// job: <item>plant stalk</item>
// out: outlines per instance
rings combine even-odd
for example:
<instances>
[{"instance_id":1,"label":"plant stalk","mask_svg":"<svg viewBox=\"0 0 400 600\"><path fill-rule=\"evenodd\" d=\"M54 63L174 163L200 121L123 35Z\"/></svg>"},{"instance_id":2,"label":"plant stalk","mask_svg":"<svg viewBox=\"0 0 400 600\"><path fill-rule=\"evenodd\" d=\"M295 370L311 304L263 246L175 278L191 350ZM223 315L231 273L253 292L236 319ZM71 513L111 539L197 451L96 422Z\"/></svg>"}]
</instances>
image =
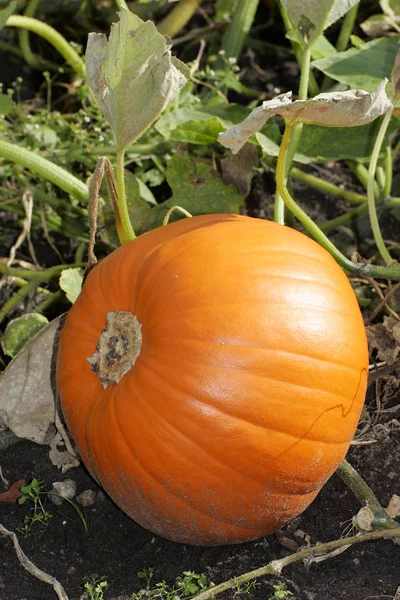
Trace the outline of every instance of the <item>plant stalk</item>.
<instances>
[{"instance_id":1,"label":"plant stalk","mask_svg":"<svg viewBox=\"0 0 400 600\"><path fill-rule=\"evenodd\" d=\"M136 238L136 236L131 223L127 205L125 187L125 180L124 161L125 151L123 149L117 151L116 180L116 186L118 209L118 215L116 215L117 227L118 236L122 245Z\"/></svg>"},{"instance_id":2,"label":"plant stalk","mask_svg":"<svg viewBox=\"0 0 400 600\"><path fill-rule=\"evenodd\" d=\"M203 0L182 0L157 24L157 28L159 32L172 38L186 25L201 4Z\"/></svg>"},{"instance_id":3,"label":"plant stalk","mask_svg":"<svg viewBox=\"0 0 400 600\"><path fill-rule=\"evenodd\" d=\"M303 100L307 99L308 93L311 57L311 48L305 48L302 55L300 84L299 88L298 99ZM286 181L299 143L302 131L303 125L302 123L297 123L293 128L292 133L287 150L287 155L285 161L285 181ZM284 202L280 195L278 189L275 194L274 211L274 219L277 223L284 224Z\"/></svg>"},{"instance_id":4,"label":"plant stalk","mask_svg":"<svg viewBox=\"0 0 400 600\"><path fill-rule=\"evenodd\" d=\"M238 59L242 51L246 39L249 33L255 17L259 2L259 0L240 0L238 3L231 22L226 30L222 40L221 50L223 50L226 58L231 58Z\"/></svg>"},{"instance_id":5,"label":"plant stalk","mask_svg":"<svg viewBox=\"0 0 400 600\"><path fill-rule=\"evenodd\" d=\"M281 143L276 172L276 178L278 190L287 207L304 226L313 237L331 254L344 270L352 274L363 275L400 280L400 267L385 267L368 264L360 264L354 263L345 257L335 246L307 214L299 207L291 196L287 188L285 175L286 171L286 156L289 143L293 128L293 124L287 123Z\"/></svg>"},{"instance_id":6,"label":"plant stalk","mask_svg":"<svg viewBox=\"0 0 400 600\"><path fill-rule=\"evenodd\" d=\"M326 194L330 194L347 201L352 204L367 204L367 196L343 189L338 186L313 175L305 172L296 167L293 167L290 172L291 177L314 188Z\"/></svg>"},{"instance_id":7,"label":"plant stalk","mask_svg":"<svg viewBox=\"0 0 400 600\"><path fill-rule=\"evenodd\" d=\"M32 52L29 39L29 33L26 29L21 29L18 34L19 40L19 44L23 58L31 68L37 69L43 67L43 62L38 60L38 57ZM24 12L24 17L33 17L36 11L39 4L40 0L29 0L29 1Z\"/></svg>"},{"instance_id":8,"label":"plant stalk","mask_svg":"<svg viewBox=\"0 0 400 600\"><path fill-rule=\"evenodd\" d=\"M87 202L89 195L89 191L87 185L62 168L32 151L26 149L15 144L0 140L0 158L4 158L12 162L22 165L55 185L67 193L83 201Z\"/></svg>"},{"instance_id":9,"label":"plant stalk","mask_svg":"<svg viewBox=\"0 0 400 600\"><path fill-rule=\"evenodd\" d=\"M6 26L14 27L27 30L35 33L48 41L62 55L65 60L77 74L77 75L83 79L86 77L86 70L84 62L67 40L53 28L46 24L34 18L18 15L11 15L6 22Z\"/></svg>"},{"instance_id":10,"label":"plant stalk","mask_svg":"<svg viewBox=\"0 0 400 600\"><path fill-rule=\"evenodd\" d=\"M382 122L375 142L370 161L368 173L368 183L367 187L368 201L368 206L371 226L376 245L380 254L386 265L389 265L392 261L392 257L387 249L381 232L376 210L375 189L374 189L376 169L381 149L386 132L392 116L393 110L391 110L386 113Z\"/></svg>"}]
</instances>

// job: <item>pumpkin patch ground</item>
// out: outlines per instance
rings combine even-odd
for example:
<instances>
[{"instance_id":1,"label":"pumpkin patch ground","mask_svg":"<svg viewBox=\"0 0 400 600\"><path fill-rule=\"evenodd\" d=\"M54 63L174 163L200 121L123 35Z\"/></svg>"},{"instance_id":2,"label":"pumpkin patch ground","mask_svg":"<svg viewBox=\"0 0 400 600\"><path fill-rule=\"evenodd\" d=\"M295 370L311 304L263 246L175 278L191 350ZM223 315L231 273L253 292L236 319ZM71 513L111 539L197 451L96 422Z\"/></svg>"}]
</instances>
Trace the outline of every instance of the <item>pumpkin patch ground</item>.
<instances>
[{"instance_id":1,"label":"pumpkin patch ground","mask_svg":"<svg viewBox=\"0 0 400 600\"><path fill-rule=\"evenodd\" d=\"M0 222L0 600L206 600L213 597L225 600L400 600L400 236L399 120L400 70L398 1L340 0L149 1L0 0L0 36L5 68L0 77Z\"/></svg>"}]
</instances>

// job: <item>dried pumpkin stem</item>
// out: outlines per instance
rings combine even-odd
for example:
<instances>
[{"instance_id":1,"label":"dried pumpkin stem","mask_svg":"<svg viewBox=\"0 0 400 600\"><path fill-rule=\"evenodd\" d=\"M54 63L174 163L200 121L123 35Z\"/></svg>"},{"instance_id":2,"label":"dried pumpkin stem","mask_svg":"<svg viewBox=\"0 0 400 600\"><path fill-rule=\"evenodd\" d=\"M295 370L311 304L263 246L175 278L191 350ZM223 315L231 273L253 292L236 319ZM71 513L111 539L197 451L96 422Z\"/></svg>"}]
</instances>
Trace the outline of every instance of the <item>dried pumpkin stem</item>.
<instances>
[{"instance_id":1,"label":"dried pumpkin stem","mask_svg":"<svg viewBox=\"0 0 400 600\"><path fill-rule=\"evenodd\" d=\"M106 325L102 332L96 347L96 351L87 360L92 367L93 372L96 374L104 388L119 382L124 375L132 369L140 353L142 341L141 326L136 317L131 313L127 311L116 311L107 313L107 318Z\"/></svg>"}]
</instances>

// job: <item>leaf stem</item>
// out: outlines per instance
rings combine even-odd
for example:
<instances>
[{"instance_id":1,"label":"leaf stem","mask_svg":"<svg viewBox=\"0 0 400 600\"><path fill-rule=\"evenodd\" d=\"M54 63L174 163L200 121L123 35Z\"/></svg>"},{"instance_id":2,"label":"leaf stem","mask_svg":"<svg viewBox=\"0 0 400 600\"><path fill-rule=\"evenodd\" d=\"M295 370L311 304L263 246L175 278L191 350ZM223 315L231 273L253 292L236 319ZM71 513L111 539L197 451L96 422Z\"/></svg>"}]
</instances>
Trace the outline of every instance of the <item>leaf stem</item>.
<instances>
[{"instance_id":1,"label":"leaf stem","mask_svg":"<svg viewBox=\"0 0 400 600\"><path fill-rule=\"evenodd\" d=\"M80 200L87 201L89 196L89 191L87 185L62 168L34 152L12 143L0 140L0 157L21 165L27 168L55 185L64 191Z\"/></svg>"},{"instance_id":2,"label":"leaf stem","mask_svg":"<svg viewBox=\"0 0 400 600\"><path fill-rule=\"evenodd\" d=\"M27 283L11 296L11 297L2 307L0 311L0 325L10 312L15 309L22 300L42 283L48 281L54 277L58 276L64 268L74 268L77 266L85 266L76 264L68 265L57 265L43 271L29 272L31 271L15 269L7 266L0 263L0 273L8 275L20 276L31 279Z\"/></svg>"},{"instance_id":3,"label":"leaf stem","mask_svg":"<svg viewBox=\"0 0 400 600\"><path fill-rule=\"evenodd\" d=\"M35 69L43 67L43 62L39 60L37 56L32 52L29 39L29 33L27 30L21 29L18 34L19 40L19 44L23 58L31 68L35 68ZM29 17L33 17L37 9L40 0L29 0L24 12L24 16Z\"/></svg>"},{"instance_id":4,"label":"leaf stem","mask_svg":"<svg viewBox=\"0 0 400 600\"><path fill-rule=\"evenodd\" d=\"M347 12L343 20L341 28L336 45L337 52L342 52L347 48L353 29L357 17L359 5L356 4Z\"/></svg>"},{"instance_id":5,"label":"leaf stem","mask_svg":"<svg viewBox=\"0 0 400 600\"><path fill-rule=\"evenodd\" d=\"M338 186L313 175L305 172L296 167L293 167L290 173L291 177L308 185L324 193L333 195L347 201L352 204L360 204L367 203L367 196L343 189Z\"/></svg>"},{"instance_id":6,"label":"leaf stem","mask_svg":"<svg viewBox=\"0 0 400 600\"><path fill-rule=\"evenodd\" d=\"M307 99L309 82L311 55L311 48L304 48L303 50L301 66L301 74L298 97L299 100L303 100ZM287 150L287 154L285 162L285 181L286 181L300 140L303 126L303 123L297 123L293 128L292 135L289 142ZM274 213L274 219L277 223L284 224L284 203L278 190L275 192Z\"/></svg>"},{"instance_id":7,"label":"leaf stem","mask_svg":"<svg viewBox=\"0 0 400 600\"><path fill-rule=\"evenodd\" d=\"M289 143L293 128L293 124L287 123L281 143L276 172L276 178L278 190L287 207L294 215L305 227L312 236L332 255L342 268L351 273L360 275L367 275L392 279L400 280L400 268L396 267L385 267L368 264L360 264L354 263L345 257L335 246L307 214L299 207L291 196L287 188L285 175L286 169L286 156Z\"/></svg>"},{"instance_id":8,"label":"leaf stem","mask_svg":"<svg viewBox=\"0 0 400 600\"><path fill-rule=\"evenodd\" d=\"M223 50L226 58L231 58L238 59L240 55L247 37L249 33L254 20L259 2L259 0L242 0L238 2L231 21L224 34L222 41L221 50Z\"/></svg>"},{"instance_id":9,"label":"leaf stem","mask_svg":"<svg viewBox=\"0 0 400 600\"><path fill-rule=\"evenodd\" d=\"M355 469L344 459L337 469L336 472L348 487L349 487L361 504L369 507L373 511L375 523L380 529L390 529L397 526L398 524L395 520L391 519L379 502L372 490Z\"/></svg>"},{"instance_id":10,"label":"leaf stem","mask_svg":"<svg viewBox=\"0 0 400 600\"><path fill-rule=\"evenodd\" d=\"M115 0L116 2L116 4L119 10L129 10L129 8L126 3L125 0Z\"/></svg>"},{"instance_id":11,"label":"leaf stem","mask_svg":"<svg viewBox=\"0 0 400 600\"><path fill-rule=\"evenodd\" d=\"M293 563L303 561L308 558L310 559L314 556L327 554L335 549L354 544L375 540L375 539L386 538L396 539L400 537L400 527L387 530L382 530L359 534L353 536L315 545L295 552L281 559L274 560L267 564L254 570L237 577L234 577L203 592L193 597L192 600L209 600L227 590L237 588L238 584L243 584L263 576L270 575L275 576L280 575L283 569Z\"/></svg>"},{"instance_id":12,"label":"leaf stem","mask_svg":"<svg viewBox=\"0 0 400 600\"><path fill-rule=\"evenodd\" d=\"M136 238L136 236L131 223L127 205L125 187L125 182L124 159L125 153L124 149L117 150L116 179L116 185L118 208L118 215L116 215L118 236L122 245Z\"/></svg>"},{"instance_id":13,"label":"leaf stem","mask_svg":"<svg viewBox=\"0 0 400 600\"><path fill-rule=\"evenodd\" d=\"M15 27L32 31L48 41L62 55L65 60L72 68L80 78L86 78L86 70L84 62L67 40L53 28L46 24L34 18L18 15L11 15L6 22L6 26Z\"/></svg>"},{"instance_id":14,"label":"leaf stem","mask_svg":"<svg viewBox=\"0 0 400 600\"><path fill-rule=\"evenodd\" d=\"M392 262L392 258L386 247L380 228L376 210L375 190L374 187L377 164L383 142L388 126L392 116L393 110L389 110L385 115L380 127L371 156L368 173L368 183L367 188L369 213L372 230L377 248L384 262L388 265Z\"/></svg>"},{"instance_id":15,"label":"leaf stem","mask_svg":"<svg viewBox=\"0 0 400 600\"><path fill-rule=\"evenodd\" d=\"M172 38L186 25L202 2L204 0L181 0L157 25L157 29L161 34L166 35Z\"/></svg>"}]
</instances>

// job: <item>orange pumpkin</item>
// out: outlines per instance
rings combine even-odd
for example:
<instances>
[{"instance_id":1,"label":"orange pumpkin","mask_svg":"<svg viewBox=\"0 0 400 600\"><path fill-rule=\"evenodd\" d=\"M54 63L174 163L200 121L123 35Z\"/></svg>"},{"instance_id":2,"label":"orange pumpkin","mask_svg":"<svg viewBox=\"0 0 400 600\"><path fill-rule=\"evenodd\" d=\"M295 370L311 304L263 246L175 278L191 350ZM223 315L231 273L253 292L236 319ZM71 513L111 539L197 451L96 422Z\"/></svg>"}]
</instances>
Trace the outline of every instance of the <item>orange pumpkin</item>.
<instances>
[{"instance_id":1,"label":"orange pumpkin","mask_svg":"<svg viewBox=\"0 0 400 600\"><path fill-rule=\"evenodd\" d=\"M357 301L346 276L327 252L303 234L272 222L235 215L209 215L185 219L152 231L116 250L91 272L76 303L72 306L60 337L57 378L63 413L86 467L120 507L144 528L172 540L197 545L218 545L249 540L266 535L293 519L309 505L346 453L357 424L365 395L368 364L367 341Z\"/></svg>"}]
</instances>

